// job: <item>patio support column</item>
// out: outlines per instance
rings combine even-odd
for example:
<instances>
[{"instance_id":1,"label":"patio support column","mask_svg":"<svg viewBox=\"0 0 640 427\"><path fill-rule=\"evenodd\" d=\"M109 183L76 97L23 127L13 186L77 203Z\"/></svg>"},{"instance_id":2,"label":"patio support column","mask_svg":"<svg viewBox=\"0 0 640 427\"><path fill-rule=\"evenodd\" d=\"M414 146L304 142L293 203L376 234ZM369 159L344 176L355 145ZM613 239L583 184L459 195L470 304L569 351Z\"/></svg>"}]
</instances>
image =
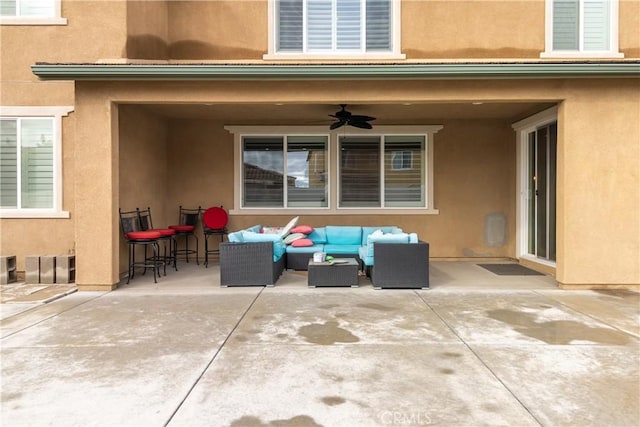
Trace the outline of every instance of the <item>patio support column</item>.
<instances>
[{"instance_id":1,"label":"patio support column","mask_svg":"<svg viewBox=\"0 0 640 427\"><path fill-rule=\"evenodd\" d=\"M111 103L107 97L94 94L90 84L78 82L76 88L76 121L77 125L74 163L76 172L75 187L75 201L76 284L80 290L110 290L115 288L118 282L118 246L119 238L118 205L118 122L117 105Z\"/></svg>"},{"instance_id":2,"label":"patio support column","mask_svg":"<svg viewBox=\"0 0 640 427\"><path fill-rule=\"evenodd\" d=\"M587 289L592 288L638 287L640 283L640 181L640 132L638 126L640 90L636 81L629 81L625 91L621 82L619 87L612 89L585 82L590 87L575 93L560 105L558 120L558 158L557 229L558 233L557 264L557 278L563 288ZM595 91L597 96L589 95Z\"/></svg>"}]
</instances>

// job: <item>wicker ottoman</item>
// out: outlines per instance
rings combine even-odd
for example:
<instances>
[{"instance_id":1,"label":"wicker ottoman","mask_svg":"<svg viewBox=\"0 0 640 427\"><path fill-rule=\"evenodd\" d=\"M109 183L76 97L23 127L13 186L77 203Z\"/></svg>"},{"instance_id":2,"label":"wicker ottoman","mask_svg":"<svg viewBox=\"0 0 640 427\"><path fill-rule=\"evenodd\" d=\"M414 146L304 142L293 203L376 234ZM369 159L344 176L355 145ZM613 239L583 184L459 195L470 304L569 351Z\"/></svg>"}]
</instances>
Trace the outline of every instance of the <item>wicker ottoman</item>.
<instances>
[{"instance_id":1,"label":"wicker ottoman","mask_svg":"<svg viewBox=\"0 0 640 427\"><path fill-rule=\"evenodd\" d=\"M321 286L344 287L358 287L358 274L359 264L355 258L337 258L331 262L316 262L310 260L308 266L308 286L312 288Z\"/></svg>"}]
</instances>

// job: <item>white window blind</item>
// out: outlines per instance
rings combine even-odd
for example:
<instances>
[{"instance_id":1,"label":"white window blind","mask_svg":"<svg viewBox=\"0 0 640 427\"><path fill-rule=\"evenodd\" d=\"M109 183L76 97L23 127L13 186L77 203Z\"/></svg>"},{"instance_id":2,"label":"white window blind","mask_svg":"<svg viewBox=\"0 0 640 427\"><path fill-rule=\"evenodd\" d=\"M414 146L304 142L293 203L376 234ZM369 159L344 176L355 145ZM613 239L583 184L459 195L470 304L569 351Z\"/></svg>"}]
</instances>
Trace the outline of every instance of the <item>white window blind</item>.
<instances>
[{"instance_id":1,"label":"white window blind","mask_svg":"<svg viewBox=\"0 0 640 427\"><path fill-rule=\"evenodd\" d=\"M553 0L553 49L557 51L610 51L611 17L611 5L610 0Z\"/></svg>"},{"instance_id":2,"label":"white window blind","mask_svg":"<svg viewBox=\"0 0 640 427\"><path fill-rule=\"evenodd\" d=\"M276 49L280 52L297 52L301 53L387 51L392 50L392 9L391 0L276 0Z\"/></svg>"},{"instance_id":3,"label":"white window blind","mask_svg":"<svg viewBox=\"0 0 640 427\"><path fill-rule=\"evenodd\" d=\"M278 51L301 51L303 48L303 2L300 0L279 0L277 3L278 10L277 17L277 30L278 34L277 41L277 47Z\"/></svg>"},{"instance_id":4,"label":"white window blind","mask_svg":"<svg viewBox=\"0 0 640 427\"><path fill-rule=\"evenodd\" d=\"M339 173L340 181L340 207L381 207L380 192L381 183L380 164L380 137L340 137L340 169Z\"/></svg>"},{"instance_id":5,"label":"white window blind","mask_svg":"<svg viewBox=\"0 0 640 427\"><path fill-rule=\"evenodd\" d=\"M584 50L593 51L602 51L609 50L610 46L610 6L608 0L584 0Z\"/></svg>"},{"instance_id":6,"label":"white window blind","mask_svg":"<svg viewBox=\"0 0 640 427\"><path fill-rule=\"evenodd\" d=\"M555 0L553 6L553 44L554 50L577 50L579 47L579 0Z\"/></svg>"},{"instance_id":7,"label":"white window blind","mask_svg":"<svg viewBox=\"0 0 640 427\"><path fill-rule=\"evenodd\" d=\"M13 16L36 17L52 17L55 15L54 10L54 0L0 0L0 16Z\"/></svg>"},{"instance_id":8,"label":"white window blind","mask_svg":"<svg viewBox=\"0 0 640 427\"><path fill-rule=\"evenodd\" d=\"M54 145L53 118L17 118L1 120L0 153L0 199L2 208L35 209L41 208L48 209L53 208L54 198Z\"/></svg>"},{"instance_id":9,"label":"white window blind","mask_svg":"<svg viewBox=\"0 0 640 427\"><path fill-rule=\"evenodd\" d=\"M307 30L307 48L309 51L318 50L332 50L333 17L333 0L307 0L306 16Z\"/></svg>"},{"instance_id":10,"label":"white window blind","mask_svg":"<svg viewBox=\"0 0 640 427\"><path fill-rule=\"evenodd\" d=\"M336 48L339 50L359 50L361 47L361 0L336 0L337 11L337 21Z\"/></svg>"},{"instance_id":11,"label":"white window blind","mask_svg":"<svg viewBox=\"0 0 640 427\"><path fill-rule=\"evenodd\" d=\"M17 120L0 120L0 207L9 207L14 208L18 206L18 145Z\"/></svg>"},{"instance_id":12,"label":"white window blind","mask_svg":"<svg viewBox=\"0 0 640 427\"><path fill-rule=\"evenodd\" d=\"M423 207L425 203L424 179L425 173L424 155L425 151L425 136L386 136L384 148L385 148L384 191L386 207Z\"/></svg>"},{"instance_id":13,"label":"white window blind","mask_svg":"<svg viewBox=\"0 0 640 427\"><path fill-rule=\"evenodd\" d=\"M392 48L391 17L391 3L387 0L366 0L366 45L368 51L379 50L388 50Z\"/></svg>"}]
</instances>

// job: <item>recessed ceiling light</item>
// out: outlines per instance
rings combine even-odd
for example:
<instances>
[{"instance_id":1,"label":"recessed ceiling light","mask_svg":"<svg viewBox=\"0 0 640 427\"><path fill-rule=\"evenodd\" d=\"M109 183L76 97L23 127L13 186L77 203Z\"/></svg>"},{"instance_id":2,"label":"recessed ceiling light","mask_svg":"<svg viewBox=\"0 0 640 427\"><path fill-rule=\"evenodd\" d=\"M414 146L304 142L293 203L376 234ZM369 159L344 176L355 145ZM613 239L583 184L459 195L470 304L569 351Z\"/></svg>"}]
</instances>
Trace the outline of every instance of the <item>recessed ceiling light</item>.
<instances>
[{"instance_id":1,"label":"recessed ceiling light","mask_svg":"<svg viewBox=\"0 0 640 427\"><path fill-rule=\"evenodd\" d=\"M475 101L471 103L473 104L471 105L481 105L484 103L479 101Z\"/></svg>"}]
</instances>

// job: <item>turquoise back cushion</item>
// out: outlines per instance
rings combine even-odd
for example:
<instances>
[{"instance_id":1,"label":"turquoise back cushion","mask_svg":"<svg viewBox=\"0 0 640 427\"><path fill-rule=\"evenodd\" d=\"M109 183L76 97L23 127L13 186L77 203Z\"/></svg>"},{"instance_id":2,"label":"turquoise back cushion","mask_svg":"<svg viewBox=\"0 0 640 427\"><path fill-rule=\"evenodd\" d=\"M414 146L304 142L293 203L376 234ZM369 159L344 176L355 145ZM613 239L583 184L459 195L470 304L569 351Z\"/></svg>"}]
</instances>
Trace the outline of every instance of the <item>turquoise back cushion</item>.
<instances>
[{"instance_id":1,"label":"turquoise back cushion","mask_svg":"<svg viewBox=\"0 0 640 427\"><path fill-rule=\"evenodd\" d=\"M278 261L285 252L286 248L282 238L277 234L267 234L259 233L248 231L242 231L242 237L244 242L273 242L274 261Z\"/></svg>"},{"instance_id":2,"label":"turquoise back cushion","mask_svg":"<svg viewBox=\"0 0 640 427\"><path fill-rule=\"evenodd\" d=\"M374 243L409 243L409 235L406 233L399 233L395 234L387 234L375 236L371 234L368 238L367 245L367 250L366 255L373 257L374 255Z\"/></svg>"},{"instance_id":3,"label":"turquoise back cushion","mask_svg":"<svg viewBox=\"0 0 640 427\"><path fill-rule=\"evenodd\" d=\"M229 242L234 243L239 243L243 242L243 237L242 235L243 231L238 231L230 233L229 233L227 237Z\"/></svg>"},{"instance_id":4,"label":"turquoise back cushion","mask_svg":"<svg viewBox=\"0 0 640 427\"><path fill-rule=\"evenodd\" d=\"M314 228L312 232L308 235L308 238L312 240L315 244L325 244L327 241L326 233L326 229L323 227L317 227L319 228Z\"/></svg>"},{"instance_id":5,"label":"turquoise back cushion","mask_svg":"<svg viewBox=\"0 0 640 427\"><path fill-rule=\"evenodd\" d=\"M326 226L327 244L344 245L361 245L362 239L362 227L358 226Z\"/></svg>"},{"instance_id":6,"label":"turquoise back cushion","mask_svg":"<svg viewBox=\"0 0 640 427\"><path fill-rule=\"evenodd\" d=\"M377 230L381 230L383 233L387 234L391 233L393 234L402 233L402 229L396 226L375 226L377 227L369 226L362 226L362 239L361 243L364 247L367 243L367 237L372 233Z\"/></svg>"}]
</instances>

